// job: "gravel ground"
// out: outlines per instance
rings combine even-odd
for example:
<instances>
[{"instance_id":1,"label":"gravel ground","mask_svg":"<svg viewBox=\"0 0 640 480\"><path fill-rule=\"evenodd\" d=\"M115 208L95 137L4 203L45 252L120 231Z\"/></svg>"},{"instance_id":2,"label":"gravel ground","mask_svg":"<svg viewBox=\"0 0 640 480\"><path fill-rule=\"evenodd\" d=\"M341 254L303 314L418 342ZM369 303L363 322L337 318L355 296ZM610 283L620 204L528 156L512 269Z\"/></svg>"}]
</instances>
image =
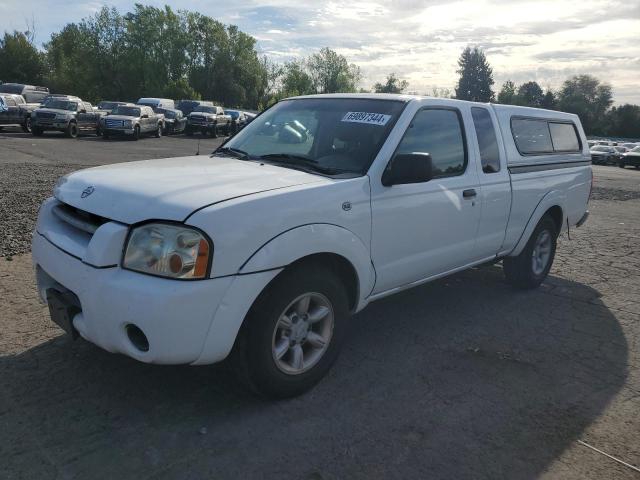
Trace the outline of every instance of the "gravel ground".
<instances>
[{"instance_id":1,"label":"gravel ground","mask_svg":"<svg viewBox=\"0 0 640 480\"><path fill-rule=\"evenodd\" d=\"M596 166L592 214L585 226L562 238L550 277L534 292L516 292L504 282L500 266L478 268L375 302L354 318L346 348L328 377L306 396L269 404L237 391L225 365L209 367L164 367L142 364L122 356L109 354L84 341L70 342L48 318L47 309L37 302L29 253L0 262L0 479L129 479L271 478L319 480L352 478L509 479L637 479L637 472L585 446L590 445L630 464L640 466L640 261L637 244L640 232L640 172ZM25 196L33 189L49 190L58 175L77 167L67 150L64 164L52 165L44 159L24 159L23 164L41 164L23 175L5 168L16 159L3 160L8 150L0 137L1 198ZM23 251L29 247L13 224L33 220L27 207L9 223L3 216L0 231L12 231ZM93 164L80 155L78 164ZM16 188L26 180L31 187ZM19 206L6 207L11 214Z\"/></svg>"}]
</instances>

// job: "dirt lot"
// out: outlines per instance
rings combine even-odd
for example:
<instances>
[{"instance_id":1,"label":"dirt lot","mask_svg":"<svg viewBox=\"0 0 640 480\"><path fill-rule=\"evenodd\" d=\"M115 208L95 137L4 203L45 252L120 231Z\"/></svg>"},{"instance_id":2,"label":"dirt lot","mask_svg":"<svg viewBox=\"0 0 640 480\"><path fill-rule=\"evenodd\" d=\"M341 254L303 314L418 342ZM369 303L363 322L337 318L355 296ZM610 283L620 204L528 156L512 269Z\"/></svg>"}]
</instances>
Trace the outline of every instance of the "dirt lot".
<instances>
[{"instance_id":1,"label":"dirt lot","mask_svg":"<svg viewBox=\"0 0 640 480\"><path fill-rule=\"evenodd\" d=\"M596 184L589 223L562 239L551 276L536 292L518 292L505 285L499 265L476 269L374 303L354 319L350 342L329 376L314 391L298 399L269 404L237 390L225 365L209 367L163 367L146 365L103 351L81 340L71 344L49 320L46 309L36 301L27 241L38 202L48 194L58 175L84 165L194 153L197 140L184 137L106 143L96 139L33 138L22 134L0 134L0 272L0 479L160 478L165 479L289 478L294 479L392 478L639 479L639 473L589 448L583 442L635 466L640 466L640 171L595 166ZM212 151L216 140L202 143L202 152Z\"/></svg>"}]
</instances>

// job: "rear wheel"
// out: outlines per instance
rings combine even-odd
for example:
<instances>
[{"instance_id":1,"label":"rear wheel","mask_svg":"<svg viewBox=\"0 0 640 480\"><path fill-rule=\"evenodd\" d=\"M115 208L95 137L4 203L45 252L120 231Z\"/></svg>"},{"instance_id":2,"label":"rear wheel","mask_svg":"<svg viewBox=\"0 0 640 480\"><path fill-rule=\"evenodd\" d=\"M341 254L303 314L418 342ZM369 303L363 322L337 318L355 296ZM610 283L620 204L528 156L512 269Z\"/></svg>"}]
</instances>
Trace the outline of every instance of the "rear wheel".
<instances>
[{"instance_id":1,"label":"rear wheel","mask_svg":"<svg viewBox=\"0 0 640 480\"><path fill-rule=\"evenodd\" d=\"M252 389L265 396L275 398L284 398L299 395L310 389L326 374L337 357L346 333L346 324L349 314L347 297L339 279L331 271L320 265L308 265L307 267L282 273L256 301L249 312L235 346L232 358L242 378Z\"/></svg>"},{"instance_id":2,"label":"rear wheel","mask_svg":"<svg viewBox=\"0 0 640 480\"><path fill-rule=\"evenodd\" d=\"M70 138L77 138L78 136L78 127L76 123L74 122L70 122L67 127L65 131L65 135Z\"/></svg>"},{"instance_id":3,"label":"rear wheel","mask_svg":"<svg viewBox=\"0 0 640 480\"><path fill-rule=\"evenodd\" d=\"M105 140L109 140L110 138L109 134L105 133L102 136L103 139Z\"/></svg>"},{"instance_id":4,"label":"rear wheel","mask_svg":"<svg viewBox=\"0 0 640 480\"><path fill-rule=\"evenodd\" d=\"M516 287L526 289L537 288L547 276L554 260L557 240L557 227L550 215L545 215L540 221L533 232L523 251L517 257L507 257L503 259L503 268L507 281Z\"/></svg>"},{"instance_id":5,"label":"rear wheel","mask_svg":"<svg viewBox=\"0 0 640 480\"><path fill-rule=\"evenodd\" d=\"M623 169L625 168L625 164L622 162L618 162L618 166L619 168L623 168Z\"/></svg>"},{"instance_id":6,"label":"rear wheel","mask_svg":"<svg viewBox=\"0 0 640 480\"><path fill-rule=\"evenodd\" d=\"M32 129L31 133L35 136L41 136L43 135L43 131L41 128L37 127L32 127Z\"/></svg>"}]
</instances>

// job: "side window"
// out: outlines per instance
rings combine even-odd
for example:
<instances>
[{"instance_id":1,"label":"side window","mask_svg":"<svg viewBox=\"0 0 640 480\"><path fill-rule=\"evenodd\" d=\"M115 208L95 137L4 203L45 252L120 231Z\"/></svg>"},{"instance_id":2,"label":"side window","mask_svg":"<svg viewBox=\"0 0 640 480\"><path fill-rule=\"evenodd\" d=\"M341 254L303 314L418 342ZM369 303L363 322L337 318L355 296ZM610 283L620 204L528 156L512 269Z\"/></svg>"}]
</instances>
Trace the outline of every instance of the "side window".
<instances>
[{"instance_id":1,"label":"side window","mask_svg":"<svg viewBox=\"0 0 640 480\"><path fill-rule=\"evenodd\" d=\"M518 149L521 154L549 153L553 152L553 148L547 121L543 120L514 118L511 123L512 133Z\"/></svg>"},{"instance_id":2,"label":"side window","mask_svg":"<svg viewBox=\"0 0 640 480\"><path fill-rule=\"evenodd\" d=\"M471 111L479 147L482 169L484 173L495 173L500 171L500 157L496 134L490 114L487 109L478 107L472 107Z\"/></svg>"},{"instance_id":3,"label":"side window","mask_svg":"<svg viewBox=\"0 0 640 480\"><path fill-rule=\"evenodd\" d=\"M83 107L86 111L88 113L92 113L93 111L92 105L90 103L84 102L84 107Z\"/></svg>"},{"instance_id":4,"label":"side window","mask_svg":"<svg viewBox=\"0 0 640 480\"><path fill-rule=\"evenodd\" d=\"M17 106L17 105L14 99L10 97L5 97L5 102L8 107L13 107Z\"/></svg>"},{"instance_id":5,"label":"side window","mask_svg":"<svg viewBox=\"0 0 640 480\"><path fill-rule=\"evenodd\" d=\"M443 177L460 175L465 172L467 161L465 144L460 116L457 111L446 109L434 109L423 109L416 114L399 145L397 153L430 153L432 160L434 177Z\"/></svg>"},{"instance_id":6,"label":"side window","mask_svg":"<svg viewBox=\"0 0 640 480\"><path fill-rule=\"evenodd\" d=\"M550 122L549 127L554 150L557 152L580 152L580 144L573 124L565 123L556 123Z\"/></svg>"}]
</instances>

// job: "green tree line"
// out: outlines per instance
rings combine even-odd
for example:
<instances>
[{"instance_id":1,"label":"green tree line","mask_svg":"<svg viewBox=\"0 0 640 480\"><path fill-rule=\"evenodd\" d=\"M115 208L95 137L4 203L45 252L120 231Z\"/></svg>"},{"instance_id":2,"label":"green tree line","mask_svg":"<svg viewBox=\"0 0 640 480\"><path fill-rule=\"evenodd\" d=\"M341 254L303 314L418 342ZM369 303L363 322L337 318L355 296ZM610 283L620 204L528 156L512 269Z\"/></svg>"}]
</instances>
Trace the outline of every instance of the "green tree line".
<instances>
[{"instance_id":1,"label":"green tree line","mask_svg":"<svg viewBox=\"0 0 640 480\"><path fill-rule=\"evenodd\" d=\"M5 32L0 41L0 80L45 85L53 92L74 94L94 102L105 99L134 101L143 96L204 99L213 100L227 106L262 109L285 97L304 94L367 91L359 88L362 76L359 68L342 55L326 47L308 57L280 64L258 54L255 38L238 29L196 12L136 4L131 12L121 14L114 8L105 8L77 23L68 23L61 31L53 33L41 50L35 46L29 32ZM587 134L640 138L640 106L634 105L613 106L612 87L589 75L580 75L567 79L558 90L544 89L534 80L519 85L507 80L497 94L493 90L493 70L481 48L465 48L458 61L458 78L454 98L561 110L578 114ZM400 93L407 89L409 83L390 72L384 83L376 83L371 89L377 93ZM448 89L434 90L434 96L450 96Z\"/></svg>"}]
</instances>

